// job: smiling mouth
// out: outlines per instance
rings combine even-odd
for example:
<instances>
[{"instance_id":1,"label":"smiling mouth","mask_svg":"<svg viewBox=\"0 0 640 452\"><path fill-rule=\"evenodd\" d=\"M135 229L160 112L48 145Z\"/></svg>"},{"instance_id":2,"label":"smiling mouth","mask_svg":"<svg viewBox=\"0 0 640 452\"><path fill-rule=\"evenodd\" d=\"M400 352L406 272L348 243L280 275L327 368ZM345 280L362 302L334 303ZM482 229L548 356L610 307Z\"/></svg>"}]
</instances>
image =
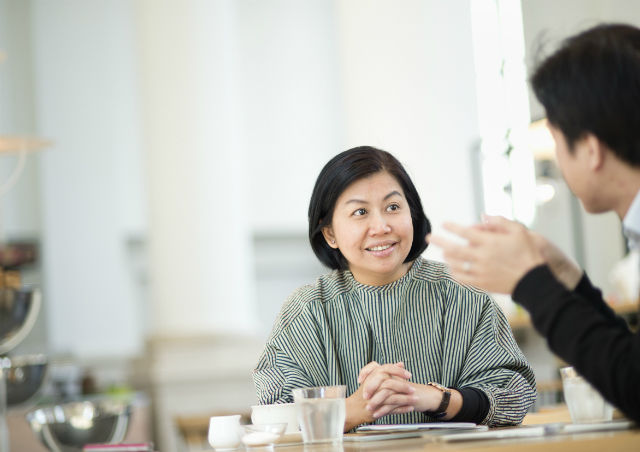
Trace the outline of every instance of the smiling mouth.
<instances>
[{"instance_id":1,"label":"smiling mouth","mask_svg":"<svg viewBox=\"0 0 640 452\"><path fill-rule=\"evenodd\" d=\"M390 248L396 244L397 243L395 243L387 245L374 247L370 248L366 248L367 251L382 251L387 249Z\"/></svg>"}]
</instances>

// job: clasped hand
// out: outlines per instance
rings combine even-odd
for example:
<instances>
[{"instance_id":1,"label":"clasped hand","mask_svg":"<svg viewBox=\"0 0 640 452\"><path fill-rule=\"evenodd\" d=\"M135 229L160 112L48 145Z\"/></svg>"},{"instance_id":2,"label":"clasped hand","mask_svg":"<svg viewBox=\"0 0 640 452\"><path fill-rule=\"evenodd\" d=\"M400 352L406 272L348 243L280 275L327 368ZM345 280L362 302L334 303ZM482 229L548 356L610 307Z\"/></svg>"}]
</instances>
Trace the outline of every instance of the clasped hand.
<instances>
[{"instance_id":1,"label":"clasped hand","mask_svg":"<svg viewBox=\"0 0 640 452\"><path fill-rule=\"evenodd\" d=\"M406 370L403 363L381 365L375 362L371 362L362 368L358 377L359 389L347 399L347 420L345 426L345 431L349 431L356 426L363 423L372 422L381 417L392 414L401 414L410 412L414 410L414 404L419 400L415 394L415 389L406 381L411 377L411 373Z\"/></svg>"}]
</instances>

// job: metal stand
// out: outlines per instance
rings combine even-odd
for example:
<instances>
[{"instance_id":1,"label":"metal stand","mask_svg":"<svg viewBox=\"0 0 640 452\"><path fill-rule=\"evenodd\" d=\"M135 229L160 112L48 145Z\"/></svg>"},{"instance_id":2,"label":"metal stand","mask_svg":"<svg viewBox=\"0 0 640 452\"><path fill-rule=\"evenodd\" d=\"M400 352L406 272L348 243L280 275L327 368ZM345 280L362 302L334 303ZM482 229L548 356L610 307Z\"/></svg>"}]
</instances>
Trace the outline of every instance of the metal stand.
<instances>
[{"instance_id":1,"label":"metal stand","mask_svg":"<svg viewBox=\"0 0 640 452\"><path fill-rule=\"evenodd\" d=\"M0 452L10 452L9 433L7 422L7 400L6 381L4 365L4 360L0 357Z\"/></svg>"}]
</instances>

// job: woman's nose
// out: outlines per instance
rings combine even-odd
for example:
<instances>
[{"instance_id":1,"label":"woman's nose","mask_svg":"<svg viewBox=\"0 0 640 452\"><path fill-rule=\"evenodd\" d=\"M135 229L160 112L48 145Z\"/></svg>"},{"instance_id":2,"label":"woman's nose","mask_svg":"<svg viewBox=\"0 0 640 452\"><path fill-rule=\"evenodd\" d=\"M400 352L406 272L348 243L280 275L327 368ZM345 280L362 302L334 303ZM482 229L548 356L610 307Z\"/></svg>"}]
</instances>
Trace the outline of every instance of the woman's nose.
<instances>
[{"instance_id":1,"label":"woman's nose","mask_svg":"<svg viewBox=\"0 0 640 452\"><path fill-rule=\"evenodd\" d=\"M372 215L369 226L369 234L373 236L374 235L382 234L390 232L391 228L385 219L382 215Z\"/></svg>"}]
</instances>

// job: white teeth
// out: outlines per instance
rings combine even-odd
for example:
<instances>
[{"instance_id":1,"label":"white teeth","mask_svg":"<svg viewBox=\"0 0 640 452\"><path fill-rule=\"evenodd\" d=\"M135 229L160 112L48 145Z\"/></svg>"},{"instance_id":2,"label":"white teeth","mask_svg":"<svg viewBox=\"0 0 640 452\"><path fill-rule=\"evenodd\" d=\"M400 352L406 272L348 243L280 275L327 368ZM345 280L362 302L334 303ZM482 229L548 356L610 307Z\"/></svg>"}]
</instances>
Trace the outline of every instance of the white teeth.
<instances>
[{"instance_id":1,"label":"white teeth","mask_svg":"<svg viewBox=\"0 0 640 452\"><path fill-rule=\"evenodd\" d=\"M391 247L393 245L388 245L384 246L380 246L371 248L369 248L369 250L374 251L378 251L385 250Z\"/></svg>"}]
</instances>

